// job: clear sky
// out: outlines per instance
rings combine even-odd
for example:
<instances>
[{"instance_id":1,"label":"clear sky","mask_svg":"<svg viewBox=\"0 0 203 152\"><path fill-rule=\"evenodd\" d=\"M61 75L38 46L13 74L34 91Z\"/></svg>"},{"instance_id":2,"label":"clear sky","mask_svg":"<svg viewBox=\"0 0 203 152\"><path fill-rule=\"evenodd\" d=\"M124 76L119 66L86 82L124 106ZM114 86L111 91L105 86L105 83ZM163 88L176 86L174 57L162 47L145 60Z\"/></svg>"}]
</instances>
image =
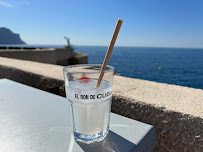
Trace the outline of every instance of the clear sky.
<instances>
[{"instance_id":1,"label":"clear sky","mask_svg":"<svg viewBox=\"0 0 203 152\"><path fill-rule=\"evenodd\" d=\"M181 47L199 47L203 48L203 0L0 0L0 27L8 27L14 32L20 34L22 39L29 44L66 44L64 36L70 37L71 43L74 45L96 45L105 46L109 45L110 40L118 18L122 18L124 20L116 43L117 46L136 46Z\"/></svg>"}]
</instances>

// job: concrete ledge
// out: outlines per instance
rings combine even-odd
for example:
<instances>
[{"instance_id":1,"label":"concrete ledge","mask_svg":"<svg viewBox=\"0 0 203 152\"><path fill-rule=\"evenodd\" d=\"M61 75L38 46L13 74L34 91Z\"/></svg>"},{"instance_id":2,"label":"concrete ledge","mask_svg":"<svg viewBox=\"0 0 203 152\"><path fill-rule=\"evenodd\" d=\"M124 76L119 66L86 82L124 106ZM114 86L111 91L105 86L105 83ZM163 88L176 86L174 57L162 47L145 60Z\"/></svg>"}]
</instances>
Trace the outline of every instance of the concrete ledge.
<instances>
[{"instance_id":1,"label":"concrete ledge","mask_svg":"<svg viewBox=\"0 0 203 152\"><path fill-rule=\"evenodd\" d=\"M65 96L64 85L62 69L62 66L55 65L49 64L44 64L36 62L19 60L0 57L0 78L6 78L37 88L53 93L63 96Z\"/></svg>"},{"instance_id":2,"label":"concrete ledge","mask_svg":"<svg viewBox=\"0 0 203 152\"><path fill-rule=\"evenodd\" d=\"M112 110L114 112L155 126L158 136L158 143L154 150L154 151L167 152L186 151L191 152L201 151L203 148L203 101L202 99L203 95L203 90L160 83L142 80L123 77L119 76L115 76ZM0 57L0 78L7 78L19 82L54 93L64 96L64 88L62 66L38 63L37 62L25 61Z\"/></svg>"},{"instance_id":3,"label":"concrete ledge","mask_svg":"<svg viewBox=\"0 0 203 152\"><path fill-rule=\"evenodd\" d=\"M175 85L160 83L155 82L124 77L118 76L115 77L114 86L114 94L126 97L152 105L156 107L162 108L164 109L191 115L203 118L203 90L186 87Z\"/></svg>"}]
</instances>

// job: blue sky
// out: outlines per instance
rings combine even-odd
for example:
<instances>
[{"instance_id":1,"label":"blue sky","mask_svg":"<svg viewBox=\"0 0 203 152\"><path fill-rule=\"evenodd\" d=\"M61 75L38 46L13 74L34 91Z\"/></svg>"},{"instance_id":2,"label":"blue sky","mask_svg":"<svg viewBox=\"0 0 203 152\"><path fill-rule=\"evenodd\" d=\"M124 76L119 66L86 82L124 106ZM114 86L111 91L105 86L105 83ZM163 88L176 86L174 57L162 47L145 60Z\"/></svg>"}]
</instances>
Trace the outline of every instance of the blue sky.
<instances>
[{"instance_id":1,"label":"blue sky","mask_svg":"<svg viewBox=\"0 0 203 152\"><path fill-rule=\"evenodd\" d=\"M95 45L108 46L112 35L118 18L123 18L123 23L116 44L118 46L142 46L165 47L199 47L203 48L203 0L0 0L0 27L7 27L16 33L20 33L22 39L29 44L65 44L66 42L64 36L70 37L71 43L74 45Z\"/></svg>"}]
</instances>

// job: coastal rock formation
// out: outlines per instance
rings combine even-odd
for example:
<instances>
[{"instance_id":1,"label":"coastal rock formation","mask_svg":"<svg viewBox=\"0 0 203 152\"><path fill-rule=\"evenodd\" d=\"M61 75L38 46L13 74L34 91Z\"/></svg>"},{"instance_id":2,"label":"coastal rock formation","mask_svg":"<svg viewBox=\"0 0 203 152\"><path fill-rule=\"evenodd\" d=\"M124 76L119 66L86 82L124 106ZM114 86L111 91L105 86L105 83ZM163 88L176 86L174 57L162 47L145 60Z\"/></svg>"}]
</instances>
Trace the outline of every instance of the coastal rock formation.
<instances>
[{"instance_id":1,"label":"coastal rock formation","mask_svg":"<svg viewBox=\"0 0 203 152\"><path fill-rule=\"evenodd\" d=\"M12 31L6 28L2 27L0 29L0 44L26 44L25 42L21 40L20 35L18 34L13 33Z\"/></svg>"}]
</instances>

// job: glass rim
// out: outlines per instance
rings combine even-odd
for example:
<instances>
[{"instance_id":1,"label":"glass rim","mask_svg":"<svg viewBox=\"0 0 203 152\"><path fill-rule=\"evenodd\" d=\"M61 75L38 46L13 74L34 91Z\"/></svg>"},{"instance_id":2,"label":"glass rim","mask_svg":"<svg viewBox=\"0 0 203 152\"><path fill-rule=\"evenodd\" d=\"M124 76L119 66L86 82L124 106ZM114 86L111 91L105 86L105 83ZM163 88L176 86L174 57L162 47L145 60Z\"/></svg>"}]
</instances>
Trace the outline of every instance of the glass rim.
<instances>
[{"instance_id":1,"label":"glass rim","mask_svg":"<svg viewBox=\"0 0 203 152\"><path fill-rule=\"evenodd\" d=\"M77 71L67 70L74 67L78 67L87 66L87 67L96 66L94 67L98 66L102 67L102 64L75 64L77 65L73 65L65 66L63 69L64 72L73 73L79 73L92 74L96 74L101 72L101 70L97 71L94 71L90 72L88 71L89 72L84 71ZM106 67L110 68L107 70L107 68L104 72L103 70L104 73L110 72L114 72L113 73L115 72L115 68L113 66L107 65Z\"/></svg>"}]
</instances>

